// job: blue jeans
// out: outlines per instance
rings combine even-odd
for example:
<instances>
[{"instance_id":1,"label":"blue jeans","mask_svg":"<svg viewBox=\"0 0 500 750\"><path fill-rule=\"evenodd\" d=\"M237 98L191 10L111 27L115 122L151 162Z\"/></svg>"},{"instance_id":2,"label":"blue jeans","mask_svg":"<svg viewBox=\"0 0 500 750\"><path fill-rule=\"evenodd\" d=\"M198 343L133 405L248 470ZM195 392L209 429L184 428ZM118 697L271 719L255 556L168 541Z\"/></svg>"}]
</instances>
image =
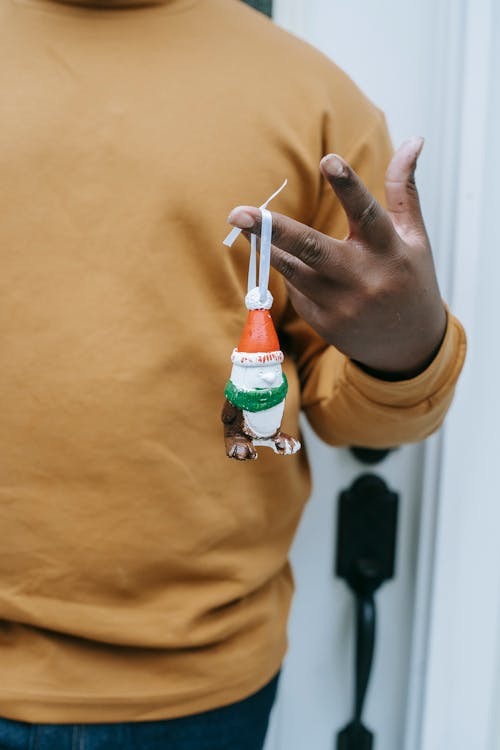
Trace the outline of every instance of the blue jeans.
<instances>
[{"instance_id":1,"label":"blue jeans","mask_svg":"<svg viewBox=\"0 0 500 750\"><path fill-rule=\"evenodd\" d=\"M270 713L275 697L279 674L271 682L258 692L243 700L227 706L195 715L165 720L143 722L88 724L33 724L0 718L0 750L262 750Z\"/></svg>"}]
</instances>

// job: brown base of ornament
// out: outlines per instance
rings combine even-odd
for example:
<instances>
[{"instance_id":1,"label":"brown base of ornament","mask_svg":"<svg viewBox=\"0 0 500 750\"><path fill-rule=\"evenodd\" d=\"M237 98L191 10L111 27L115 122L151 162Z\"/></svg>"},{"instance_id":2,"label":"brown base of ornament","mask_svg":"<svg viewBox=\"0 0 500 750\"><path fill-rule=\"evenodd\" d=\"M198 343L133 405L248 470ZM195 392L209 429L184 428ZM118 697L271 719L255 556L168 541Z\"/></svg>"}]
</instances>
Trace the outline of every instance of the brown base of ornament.
<instances>
[{"instance_id":1,"label":"brown base of ornament","mask_svg":"<svg viewBox=\"0 0 500 750\"><path fill-rule=\"evenodd\" d=\"M241 461L258 459L258 454L254 446L271 447L278 455L290 455L295 453L300 449L301 445L299 441L291 436L279 430L271 436L258 438L245 431L244 426L245 422L242 410L235 406L226 399L222 411L221 417L224 428L224 437L226 449L226 456Z\"/></svg>"}]
</instances>

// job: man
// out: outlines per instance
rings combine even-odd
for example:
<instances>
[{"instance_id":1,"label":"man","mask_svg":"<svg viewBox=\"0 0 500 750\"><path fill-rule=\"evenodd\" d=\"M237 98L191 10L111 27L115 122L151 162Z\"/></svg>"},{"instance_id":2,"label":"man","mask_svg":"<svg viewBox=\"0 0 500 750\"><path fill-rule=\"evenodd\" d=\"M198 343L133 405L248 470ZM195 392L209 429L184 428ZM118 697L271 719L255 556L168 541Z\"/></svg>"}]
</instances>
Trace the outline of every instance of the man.
<instances>
[{"instance_id":1,"label":"man","mask_svg":"<svg viewBox=\"0 0 500 750\"><path fill-rule=\"evenodd\" d=\"M159 3L7 0L0 6L0 68L5 76L0 97L1 166L0 279L2 362L1 478L0 659L0 747L167 748L174 750L256 750L261 747L286 643L286 622L292 587L287 555L310 485L304 451L284 459L264 450L255 462L230 461L224 453L219 416L232 351L243 326L248 247L242 237L230 252L221 246L228 210L240 202L229 221L247 230L259 232L258 206L287 176L289 186L276 202L271 290L289 386L284 428L294 436L301 407L320 436L331 443L385 446L421 439L439 426L449 405L465 352L464 331L441 301L412 176L422 142L412 138L392 157L383 116L332 63L236 0L165 0ZM387 213L376 201L383 201L387 163Z\"/></svg>"}]
</instances>

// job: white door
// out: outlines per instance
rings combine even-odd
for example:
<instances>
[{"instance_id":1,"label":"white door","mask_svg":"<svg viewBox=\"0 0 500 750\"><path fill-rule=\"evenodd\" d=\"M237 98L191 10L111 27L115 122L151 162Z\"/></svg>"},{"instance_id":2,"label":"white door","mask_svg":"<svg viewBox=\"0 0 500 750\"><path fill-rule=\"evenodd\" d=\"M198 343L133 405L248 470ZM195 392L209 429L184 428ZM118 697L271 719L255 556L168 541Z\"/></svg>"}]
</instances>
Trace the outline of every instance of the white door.
<instances>
[{"instance_id":1,"label":"white door","mask_svg":"<svg viewBox=\"0 0 500 750\"><path fill-rule=\"evenodd\" d=\"M453 303L465 325L469 340L469 353L452 414L445 427L439 493L439 511L426 662L420 714L420 738L406 750L500 750L500 484L498 479L500 406L499 388L500 368L499 330L500 326L500 238L498 217L500 201L500 10L499 0L460 0L463 21L461 65L458 84L460 99L457 120L461 127L456 152L455 197L455 259L452 282Z\"/></svg>"},{"instance_id":2,"label":"white door","mask_svg":"<svg viewBox=\"0 0 500 750\"><path fill-rule=\"evenodd\" d=\"M275 21L314 44L343 67L373 101L385 111L395 144L412 135L423 135L427 139L416 177L422 194L424 212L436 255L443 294L447 296L449 256L452 239L446 220L453 214L453 169L444 175L439 171L443 163L452 164L453 142L445 113L452 110L458 92L448 86L450 73L459 56L462 3L400 0L348 0L274 0ZM349 486L355 477L367 469L353 459L347 450L334 450L322 444L306 429L308 447L313 466L314 490L296 539L292 555L297 589L289 630L290 648L265 750L332 750L335 733L351 718L353 697L354 600L343 583L333 577L336 508L339 491ZM423 657L426 652L429 591L433 547L440 438L435 436L423 446L407 446L395 452L375 469L400 496L395 580L385 584L377 595L378 621L375 660L364 716L365 723L376 733L376 749L399 750L413 741L420 715ZM412 700L407 698L410 687Z\"/></svg>"}]
</instances>

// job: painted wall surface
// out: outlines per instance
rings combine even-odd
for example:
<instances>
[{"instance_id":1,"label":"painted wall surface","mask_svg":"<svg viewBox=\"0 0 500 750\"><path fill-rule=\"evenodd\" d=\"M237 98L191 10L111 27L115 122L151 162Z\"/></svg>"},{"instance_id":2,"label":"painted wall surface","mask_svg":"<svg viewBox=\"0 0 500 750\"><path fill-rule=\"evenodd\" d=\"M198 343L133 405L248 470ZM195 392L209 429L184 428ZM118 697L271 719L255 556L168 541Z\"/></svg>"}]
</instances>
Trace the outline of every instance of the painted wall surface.
<instances>
[{"instance_id":1,"label":"painted wall surface","mask_svg":"<svg viewBox=\"0 0 500 750\"><path fill-rule=\"evenodd\" d=\"M400 609L381 604L391 626L382 623L381 653L388 634L394 635L393 658L401 647L401 632L409 621L414 630L408 677L408 701L389 647L378 659L367 712L379 732L376 747L402 750L500 750L500 495L497 476L498 450L500 348L497 344L500 323L498 218L500 158L500 6L496 0L391 1L276 0L277 18L316 44L342 65L387 114L395 142L415 131L427 138L417 177L444 294L465 325L469 343L468 359L441 438L430 440L419 509L408 494L415 516L408 537L410 545L420 531L416 567L407 579L411 616L405 623ZM344 702L345 651L348 646L348 617L340 591L327 590L326 555L314 547L333 542L321 528L321 519L328 521L328 480L335 487L335 470L349 471L337 453L329 467L327 448L315 448L317 485L294 550L299 590L291 626L290 681L285 684L269 748L332 747L325 724L338 719L337 700ZM310 605L311 600L330 607L331 622L325 622L324 612ZM396 680L402 688L399 700L391 693ZM325 646L333 627L335 646ZM331 663L335 659L335 676L332 686ZM417 573L415 596L410 593ZM288 730L290 723L299 740Z\"/></svg>"},{"instance_id":2,"label":"painted wall surface","mask_svg":"<svg viewBox=\"0 0 500 750\"><path fill-rule=\"evenodd\" d=\"M488 439L480 443L486 448L481 456L482 464L479 469L493 515L485 518L489 528L500 529L500 489L492 491L498 481L496 473L500 443L497 427L500 423L500 400L498 393L500 366L500 348L497 343L500 324L500 296L498 292L500 276L500 248L498 224L498 213L500 201L499 177L500 173L500 88L497 83L500 73L500 6L497 2L493 6L490 81L490 108L486 141L488 154L485 185L484 232L480 242L487 252L480 269L480 283L479 298L485 300L482 310L482 318L478 323L478 331L482 332L479 342L481 360L476 364L480 373L487 373L488 380L483 391L482 414L487 420ZM488 708L487 750L500 750L500 609L499 605L500 591L500 562L498 558L498 534L496 540L490 536L490 542L497 553L494 557L492 570L488 565L488 577L485 582L485 588L495 587L497 607L492 619L494 645L492 653L491 701Z\"/></svg>"},{"instance_id":3,"label":"painted wall surface","mask_svg":"<svg viewBox=\"0 0 500 750\"><path fill-rule=\"evenodd\" d=\"M496 0L464 0L464 32L462 90L457 182L455 250L457 260L453 275L453 303L466 327L469 343L468 356L452 414L445 429L439 499L440 503L430 627L428 668L424 697L422 737L419 750L437 750L446 746L458 750L498 750L500 746L500 494L497 475L499 451L500 398L499 393L500 351L497 340L500 323L500 298L498 292L500 269L498 220L500 153L500 8Z\"/></svg>"},{"instance_id":4,"label":"painted wall surface","mask_svg":"<svg viewBox=\"0 0 500 750\"><path fill-rule=\"evenodd\" d=\"M449 258L443 247L442 212L447 200L441 176L443 75L436 68L445 17L439 18L433 0L419 2L384 0L374 3L369 0L310 0L306 2L275 0L275 20L317 46L343 68L385 113L395 144L416 133L427 138L417 174L427 224L436 252L443 289L447 289ZM313 468L314 490L294 545L293 558L297 590L290 625L290 649L266 750L332 750L334 733L351 718L353 679L352 674L354 626L352 600L343 583L333 578L332 571L335 552L336 496L364 469L351 458L346 450L334 450L318 442L306 427L307 442ZM422 522L422 446L409 446L396 451L378 470L392 488L401 492L401 511L398 531L397 574L395 580L383 586L377 598L379 610L378 636L375 665L366 708L366 723L376 731L376 747L385 750L402 750L406 729L407 702L415 610L415 587L418 564L419 534Z\"/></svg>"}]
</instances>

